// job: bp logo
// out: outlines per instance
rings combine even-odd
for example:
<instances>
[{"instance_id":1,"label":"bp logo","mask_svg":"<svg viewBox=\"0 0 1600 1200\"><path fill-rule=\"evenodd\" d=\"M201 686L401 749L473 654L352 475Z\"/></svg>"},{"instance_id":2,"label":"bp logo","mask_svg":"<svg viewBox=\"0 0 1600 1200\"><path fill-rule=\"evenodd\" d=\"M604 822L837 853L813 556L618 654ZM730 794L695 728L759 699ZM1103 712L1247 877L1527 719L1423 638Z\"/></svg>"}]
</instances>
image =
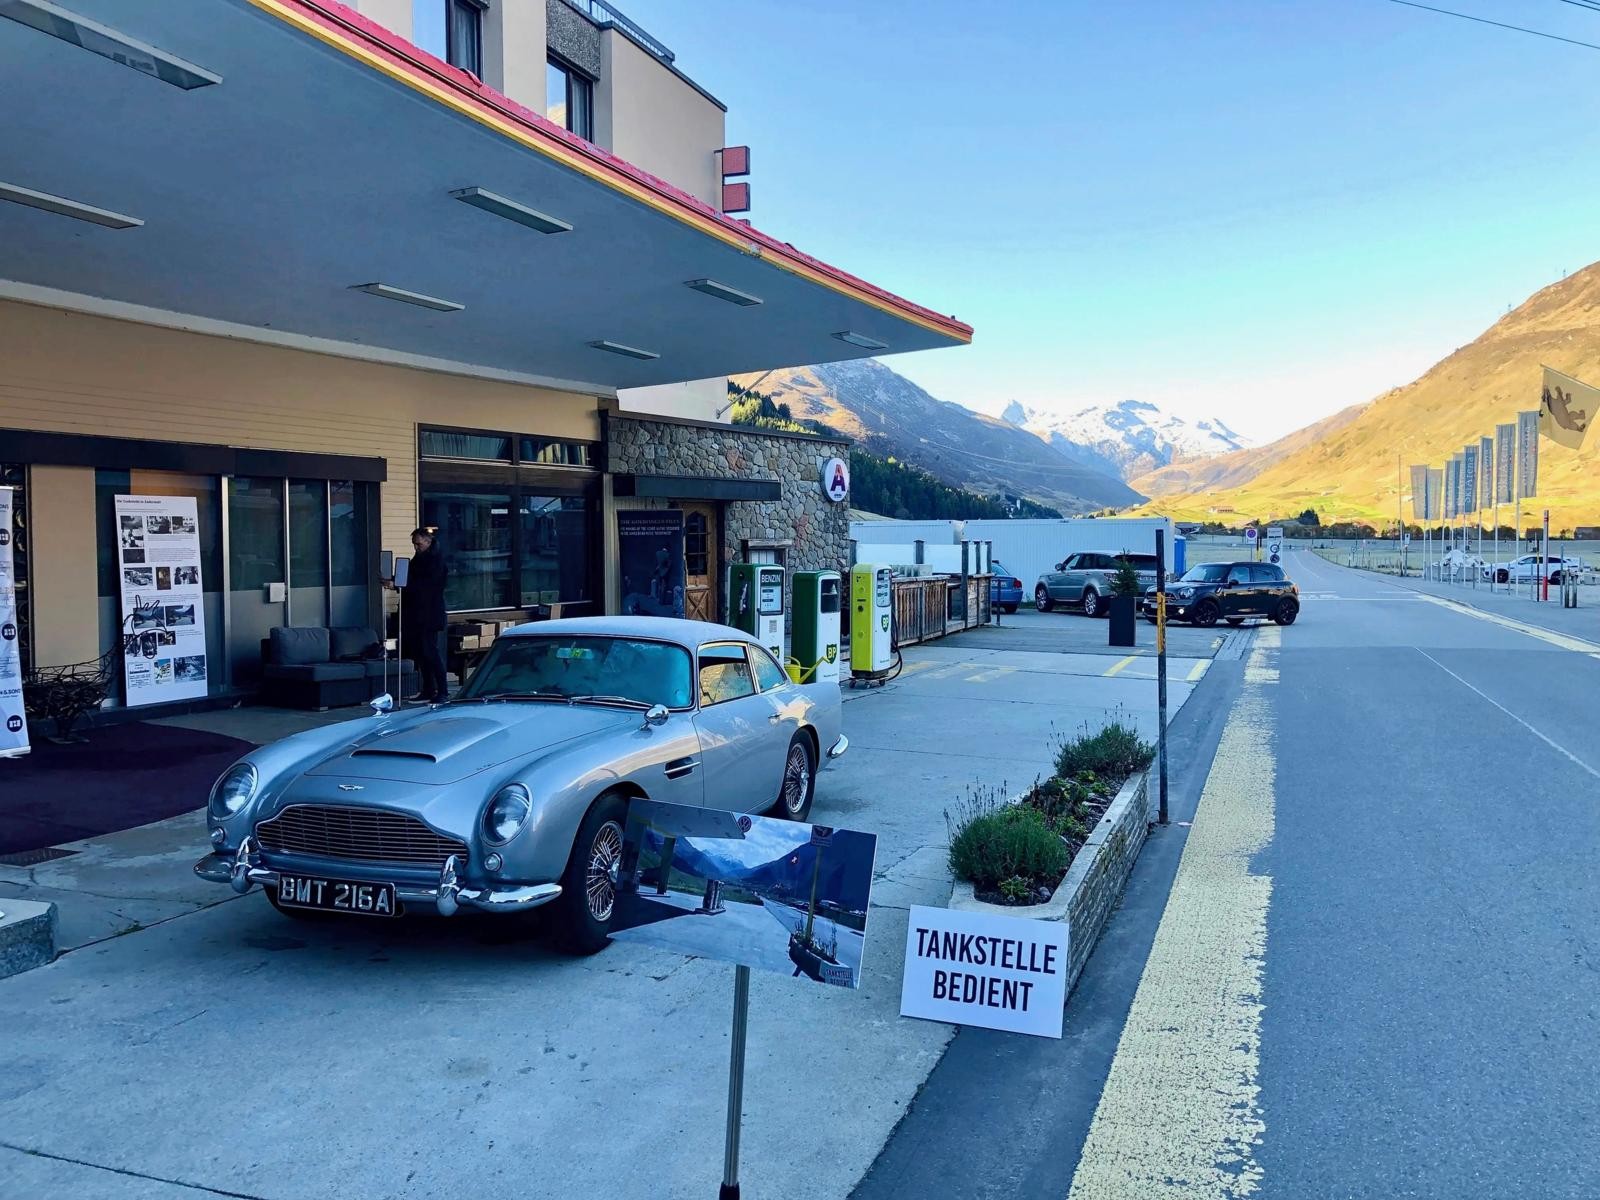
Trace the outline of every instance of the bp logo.
<instances>
[{"instance_id":1,"label":"bp logo","mask_svg":"<svg viewBox=\"0 0 1600 1200\"><path fill-rule=\"evenodd\" d=\"M881 628L884 632L888 632L890 628L890 617L886 614L880 617Z\"/></svg>"},{"instance_id":2,"label":"bp logo","mask_svg":"<svg viewBox=\"0 0 1600 1200\"><path fill-rule=\"evenodd\" d=\"M838 648L836 644L831 644L826 647L825 656L825 660L831 664L836 660L837 656Z\"/></svg>"},{"instance_id":3,"label":"bp logo","mask_svg":"<svg viewBox=\"0 0 1600 1200\"><path fill-rule=\"evenodd\" d=\"M13 714L7 718L6 725L8 731L13 733L20 732L23 727L23 720L21 716Z\"/></svg>"},{"instance_id":4,"label":"bp logo","mask_svg":"<svg viewBox=\"0 0 1600 1200\"><path fill-rule=\"evenodd\" d=\"M12 623L8 622L0 626L0 639L11 641L17 637L17 627Z\"/></svg>"}]
</instances>

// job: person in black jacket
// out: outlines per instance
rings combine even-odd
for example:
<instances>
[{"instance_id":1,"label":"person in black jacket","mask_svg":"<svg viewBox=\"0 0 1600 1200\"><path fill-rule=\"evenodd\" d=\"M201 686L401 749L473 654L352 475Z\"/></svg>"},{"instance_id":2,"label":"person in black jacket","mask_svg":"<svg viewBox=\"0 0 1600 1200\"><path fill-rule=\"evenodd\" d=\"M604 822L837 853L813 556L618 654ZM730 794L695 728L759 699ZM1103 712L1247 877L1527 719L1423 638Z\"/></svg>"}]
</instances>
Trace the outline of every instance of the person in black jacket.
<instances>
[{"instance_id":1,"label":"person in black jacket","mask_svg":"<svg viewBox=\"0 0 1600 1200\"><path fill-rule=\"evenodd\" d=\"M403 598L402 654L415 660L420 677L420 693L409 699L440 703L448 699L446 672L441 645L446 624L445 590L449 571L431 529L418 528L410 535L414 550Z\"/></svg>"}]
</instances>

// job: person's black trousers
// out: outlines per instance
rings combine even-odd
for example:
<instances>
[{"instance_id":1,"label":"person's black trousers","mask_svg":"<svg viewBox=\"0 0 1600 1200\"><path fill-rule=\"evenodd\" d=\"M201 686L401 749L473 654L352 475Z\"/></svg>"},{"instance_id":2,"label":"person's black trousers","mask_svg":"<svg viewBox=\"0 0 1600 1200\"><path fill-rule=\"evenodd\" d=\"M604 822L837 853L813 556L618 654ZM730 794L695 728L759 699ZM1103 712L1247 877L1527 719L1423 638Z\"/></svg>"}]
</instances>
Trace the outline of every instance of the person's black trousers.
<instances>
[{"instance_id":1,"label":"person's black trousers","mask_svg":"<svg viewBox=\"0 0 1600 1200\"><path fill-rule=\"evenodd\" d=\"M440 701L448 699L446 670L442 652L443 631L425 631L411 630L405 639L405 655L415 662L420 678L420 695L426 699Z\"/></svg>"}]
</instances>

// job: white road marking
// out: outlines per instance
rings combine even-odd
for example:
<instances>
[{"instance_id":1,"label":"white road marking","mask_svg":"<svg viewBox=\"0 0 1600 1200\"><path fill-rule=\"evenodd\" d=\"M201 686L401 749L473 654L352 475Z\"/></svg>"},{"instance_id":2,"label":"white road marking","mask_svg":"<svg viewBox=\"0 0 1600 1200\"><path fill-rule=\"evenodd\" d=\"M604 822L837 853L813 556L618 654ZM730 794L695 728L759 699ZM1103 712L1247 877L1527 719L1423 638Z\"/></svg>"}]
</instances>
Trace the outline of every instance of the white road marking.
<instances>
[{"instance_id":1,"label":"white road marking","mask_svg":"<svg viewBox=\"0 0 1600 1200\"><path fill-rule=\"evenodd\" d=\"M1600 780L1600 771L1578 758L1541 731L1447 667L1426 651L1416 646L1417 651L1440 669L1504 713L1559 753L1596 778Z\"/></svg>"},{"instance_id":2,"label":"white road marking","mask_svg":"<svg viewBox=\"0 0 1600 1200\"><path fill-rule=\"evenodd\" d=\"M1421 599L1471 617L1494 624L1565 649L1581 653L1600 653L1600 645L1578 638L1563 634L1444 598L1418 592Z\"/></svg>"},{"instance_id":3,"label":"white road marking","mask_svg":"<svg viewBox=\"0 0 1600 1200\"><path fill-rule=\"evenodd\" d=\"M1267 732L1271 728L1266 686L1278 676L1264 643L1258 643L1247 662L1247 681L1228 718L1168 900L1073 1180L1069 1200L1233 1200L1256 1193L1263 1175L1254 1154L1266 1131L1259 1099L1261 995L1272 879L1250 871L1252 857L1272 840L1275 815L1275 759Z\"/></svg>"}]
</instances>

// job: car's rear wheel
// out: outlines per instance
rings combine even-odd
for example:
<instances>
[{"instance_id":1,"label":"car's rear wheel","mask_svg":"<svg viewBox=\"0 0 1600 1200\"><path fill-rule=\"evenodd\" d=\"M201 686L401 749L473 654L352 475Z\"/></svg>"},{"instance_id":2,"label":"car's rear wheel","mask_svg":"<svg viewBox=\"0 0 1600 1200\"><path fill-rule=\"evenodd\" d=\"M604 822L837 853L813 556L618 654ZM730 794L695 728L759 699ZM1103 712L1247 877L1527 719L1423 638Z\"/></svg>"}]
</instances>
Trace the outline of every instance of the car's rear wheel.
<instances>
[{"instance_id":1,"label":"car's rear wheel","mask_svg":"<svg viewBox=\"0 0 1600 1200\"><path fill-rule=\"evenodd\" d=\"M1191 611L1191 616L1195 626L1208 627L1214 626L1221 615L1218 605L1213 600L1207 599L1199 602Z\"/></svg>"},{"instance_id":2,"label":"car's rear wheel","mask_svg":"<svg viewBox=\"0 0 1600 1200\"><path fill-rule=\"evenodd\" d=\"M627 806L625 798L612 792L595 801L580 826L562 881L562 894L556 902L559 918L556 937L564 948L577 955L590 955L602 949L609 941L609 931L616 904Z\"/></svg>"},{"instance_id":3,"label":"car's rear wheel","mask_svg":"<svg viewBox=\"0 0 1600 1200\"><path fill-rule=\"evenodd\" d=\"M1052 608L1052 600L1046 587L1041 584L1036 588L1035 597L1035 607L1040 612L1049 612Z\"/></svg>"},{"instance_id":4,"label":"car's rear wheel","mask_svg":"<svg viewBox=\"0 0 1600 1200\"><path fill-rule=\"evenodd\" d=\"M1102 615L1102 604L1098 592L1092 589L1086 589L1083 598L1083 608L1085 616L1092 618Z\"/></svg>"},{"instance_id":5,"label":"car's rear wheel","mask_svg":"<svg viewBox=\"0 0 1600 1200\"><path fill-rule=\"evenodd\" d=\"M1510 577L1509 573L1506 569L1501 569L1496 571L1496 582L1501 583L1505 583L1509 581Z\"/></svg>"},{"instance_id":6,"label":"car's rear wheel","mask_svg":"<svg viewBox=\"0 0 1600 1200\"><path fill-rule=\"evenodd\" d=\"M814 798L815 780L815 756L809 737L800 732L792 739L786 756L784 772L773 811L784 818L801 822L807 818Z\"/></svg>"},{"instance_id":7,"label":"car's rear wheel","mask_svg":"<svg viewBox=\"0 0 1600 1200\"><path fill-rule=\"evenodd\" d=\"M1298 603L1292 599L1284 599L1278 605L1271 619L1280 626L1292 625L1298 616L1299 607Z\"/></svg>"},{"instance_id":8,"label":"car's rear wheel","mask_svg":"<svg viewBox=\"0 0 1600 1200\"><path fill-rule=\"evenodd\" d=\"M1018 611L1019 603L1008 603L1000 606L1003 613L1009 615L1014 614Z\"/></svg>"}]
</instances>

